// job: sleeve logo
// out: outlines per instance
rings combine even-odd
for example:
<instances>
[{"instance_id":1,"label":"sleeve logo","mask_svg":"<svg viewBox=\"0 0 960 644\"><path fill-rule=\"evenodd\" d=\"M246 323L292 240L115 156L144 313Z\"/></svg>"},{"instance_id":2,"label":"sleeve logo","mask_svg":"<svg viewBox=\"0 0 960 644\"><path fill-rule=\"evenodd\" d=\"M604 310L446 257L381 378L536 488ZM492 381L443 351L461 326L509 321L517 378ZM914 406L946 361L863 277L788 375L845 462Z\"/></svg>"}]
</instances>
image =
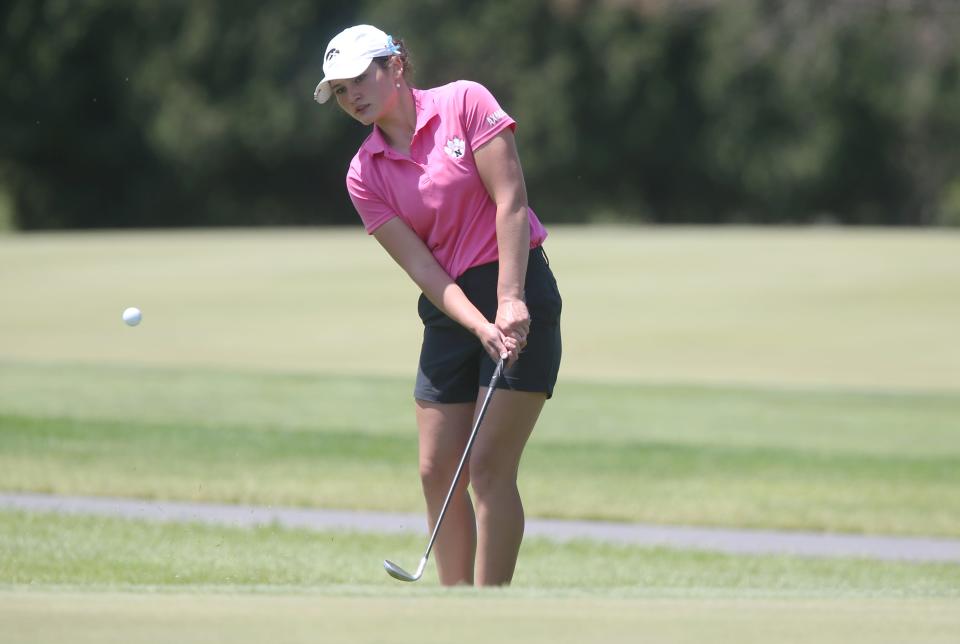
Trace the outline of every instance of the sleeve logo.
<instances>
[{"instance_id":1,"label":"sleeve logo","mask_svg":"<svg viewBox=\"0 0 960 644\"><path fill-rule=\"evenodd\" d=\"M486 116L486 121L490 127L494 125L502 119L507 116L506 112L502 109L499 109L487 117Z\"/></svg>"}]
</instances>

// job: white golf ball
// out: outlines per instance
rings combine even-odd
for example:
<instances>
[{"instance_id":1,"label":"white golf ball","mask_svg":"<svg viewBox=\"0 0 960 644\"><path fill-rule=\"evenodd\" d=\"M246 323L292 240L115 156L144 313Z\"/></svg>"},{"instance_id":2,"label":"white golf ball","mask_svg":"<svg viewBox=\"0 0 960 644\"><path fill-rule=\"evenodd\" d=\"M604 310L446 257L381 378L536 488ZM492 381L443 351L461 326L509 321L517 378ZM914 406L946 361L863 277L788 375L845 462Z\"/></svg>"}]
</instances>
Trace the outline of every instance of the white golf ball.
<instances>
[{"instance_id":1,"label":"white golf ball","mask_svg":"<svg viewBox=\"0 0 960 644\"><path fill-rule=\"evenodd\" d=\"M136 326L141 322L142 314L138 308L134 307L129 307L124 310L122 316L124 322L130 326Z\"/></svg>"}]
</instances>

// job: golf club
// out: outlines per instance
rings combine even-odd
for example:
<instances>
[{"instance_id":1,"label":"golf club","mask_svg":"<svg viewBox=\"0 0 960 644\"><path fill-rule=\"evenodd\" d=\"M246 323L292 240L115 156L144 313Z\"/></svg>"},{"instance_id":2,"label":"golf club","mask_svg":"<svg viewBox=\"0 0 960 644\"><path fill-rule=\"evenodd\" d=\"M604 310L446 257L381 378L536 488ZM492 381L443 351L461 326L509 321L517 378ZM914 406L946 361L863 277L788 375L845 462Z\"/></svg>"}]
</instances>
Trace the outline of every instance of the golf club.
<instances>
[{"instance_id":1,"label":"golf club","mask_svg":"<svg viewBox=\"0 0 960 644\"><path fill-rule=\"evenodd\" d=\"M424 554L414 575L389 560L384 560L384 567L389 575L401 581L414 582L421 578L445 514L479 429L498 381L504 368L504 359L501 358L494 371L486 394L469 437L462 457L460 461Z\"/></svg>"}]
</instances>

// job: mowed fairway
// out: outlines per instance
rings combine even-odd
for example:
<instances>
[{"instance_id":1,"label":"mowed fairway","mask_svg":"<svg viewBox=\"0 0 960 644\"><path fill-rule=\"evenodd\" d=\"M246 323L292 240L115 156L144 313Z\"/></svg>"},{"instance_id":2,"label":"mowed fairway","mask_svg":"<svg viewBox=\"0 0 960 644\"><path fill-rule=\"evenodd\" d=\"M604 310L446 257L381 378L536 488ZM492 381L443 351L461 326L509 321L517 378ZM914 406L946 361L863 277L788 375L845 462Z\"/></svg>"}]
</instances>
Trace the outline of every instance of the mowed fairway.
<instances>
[{"instance_id":1,"label":"mowed fairway","mask_svg":"<svg viewBox=\"0 0 960 644\"><path fill-rule=\"evenodd\" d=\"M409 559L422 545L422 537L325 533L264 527L251 530L189 524L163 524L129 520L0 512L0 642L263 642L379 642L514 641L531 642L636 642L638 637L659 642L884 642L952 642L960 630L960 566L771 556L737 556L579 542L560 546L537 538L525 542L515 587L482 591L441 589L430 576L416 585L400 584L383 574L376 556L396 552Z\"/></svg>"},{"instance_id":2,"label":"mowed fairway","mask_svg":"<svg viewBox=\"0 0 960 644\"><path fill-rule=\"evenodd\" d=\"M560 383L528 448L520 478L529 515L882 534L960 537L960 236L953 232L807 229L552 228L547 247L564 299L564 360ZM420 512L411 391L420 331L415 288L372 240L358 230L251 230L0 236L0 490ZM700 555L630 547L600 549L582 544L525 543L515 588L493 592L441 591L432 580L414 587L397 585L378 569L384 556L412 565L424 546L419 538L163 528L132 522L20 515L0 512L0 641L46 642L73 641L450 641L453 632L460 641L887 641L940 642L960 638L958 566ZM126 306L141 307L145 321L134 329L119 318Z\"/></svg>"},{"instance_id":3,"label":"mowed fairway","mask_svg":"<svg viewBox=\"0 0 960 644\"><path fill-rule=\"evenodd\" d=\"M957 602L941 601L770 600L650 600L642 603L626 600L519 599L494 593L449 596L445 598L292 596L154 595L0 593L0 637L12 642L70 642L74 644L125 644L270 642L285 643L349 642L357 644L402 643L419 644L510 642L537 644L608 642L656 642L662 644L713 642L800 644L814 641L823 644L924 642L930 644L955 644L959 621L956 615Z\"/></svg>"},{"instance_id":4,"label":"mowed fairway","mask_svg":"<svg viewBox=\"0 0 960 644\"><path fill-rule=\"evenodd\" d=\"M940 230L733 229L553 228L546 245L564 297L564 379L569 382L587 378L604 382L703 383L960 391L960 348L955 331L960 312L960 233ZM415 309L417 290L371 238L358 229L56 234L0 237L0 288L3 294L0 359L10 361L227 367L288 372L411 376L421 333ZM126 305L144 310L144 322L134 333L118 322Z\"/></svg>"}]
</instances>

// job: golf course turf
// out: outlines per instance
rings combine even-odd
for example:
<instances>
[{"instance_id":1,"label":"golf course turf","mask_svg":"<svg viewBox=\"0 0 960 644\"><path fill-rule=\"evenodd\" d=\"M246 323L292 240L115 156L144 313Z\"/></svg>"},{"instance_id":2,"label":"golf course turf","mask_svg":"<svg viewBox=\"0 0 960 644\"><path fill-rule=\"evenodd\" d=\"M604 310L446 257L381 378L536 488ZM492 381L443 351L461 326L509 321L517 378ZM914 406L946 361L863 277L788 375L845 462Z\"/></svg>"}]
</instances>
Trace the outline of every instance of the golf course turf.
<instances>
[{"instance_id":1,"label":"golf course turf","mask_svg":"<svg viewBox=\"0 0 960 644\"><path fill-rule=\"evenodd\" d=\"M949 231L554 227L546 246L564 298L564 358L560 380L525 454L520 481L529 516L707 526L949 537L960 537L960 355L960 235ZM0 490L330 508L421 512L411 388L419 334L415 287L362 230L270 230L0 235ZM0 511L0 642L394 641L457 641L858 642L954 642L960 639L960 565L722 554L582 542L525 541L513 588L485 590L439 588L432 563L418 585L398 584L381 570L384 557L412 567L425 545L421 536L295 531L274 526L251 529ZM128 305L143 310L143 323L128 328L119 317Z\"/></svg>"}]
</instances>

